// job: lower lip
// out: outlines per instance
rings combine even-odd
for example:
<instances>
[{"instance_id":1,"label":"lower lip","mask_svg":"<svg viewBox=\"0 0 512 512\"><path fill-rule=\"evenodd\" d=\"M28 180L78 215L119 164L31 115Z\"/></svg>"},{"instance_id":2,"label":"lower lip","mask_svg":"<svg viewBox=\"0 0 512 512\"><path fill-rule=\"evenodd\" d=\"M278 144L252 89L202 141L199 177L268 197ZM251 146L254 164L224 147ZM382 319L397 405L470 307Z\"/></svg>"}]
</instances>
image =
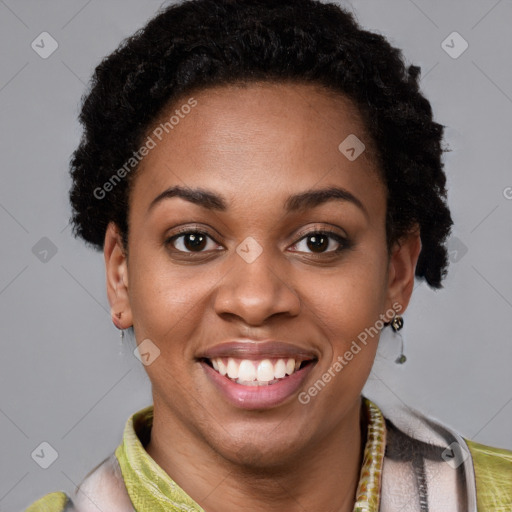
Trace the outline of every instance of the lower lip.
<instances>
[{"instance_id":1,"label":"lower lip","mask_svg":"<svg viewBox=\"0 0 512 512\"><path fill-rule=\"evenodd\" d=\"M259 386L245 386L237 383L222 375L216 371L205 362L200 362L207 376L226 399L235 406L244 409L267 409L280 405L289 398L297 393L306 378L316 363L314 362L308 364L303 368L274 384Z\"/></svg>"}]
</instances>

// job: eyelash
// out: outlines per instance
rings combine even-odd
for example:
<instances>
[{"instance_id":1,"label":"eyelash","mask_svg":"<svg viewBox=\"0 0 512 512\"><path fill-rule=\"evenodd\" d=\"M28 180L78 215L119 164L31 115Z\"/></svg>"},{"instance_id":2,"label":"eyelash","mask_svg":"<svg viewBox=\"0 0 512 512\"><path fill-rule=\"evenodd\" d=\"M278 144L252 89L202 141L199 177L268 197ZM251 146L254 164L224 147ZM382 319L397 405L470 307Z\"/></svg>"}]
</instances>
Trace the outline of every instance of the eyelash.
<instances>
[{"instance_id":1,"label":"eyelash","mask_svg":"<svg viewBox=\"0 0 512 512\"><path fill-rule=\"evenodd\" d=\"M300 238L296 242L291 245L294 246L303 240L313 235L322 235L333 239L340 245L337 249L320 253L306 253L311 256L321 258L325 257L325 255L329 255L338 254L344 250L350 248L351 245L348 239L333 231L324 228L309 231L301 234ZM173 245L173 242L187 234L205 235L216 243L218 244L218 242L206 232L201 230L188 228L184 228L165 240L165 246ZM179 253L188 255L201 254L206 251L185 251L177 250Z\"/></svg>"}]
</instances>

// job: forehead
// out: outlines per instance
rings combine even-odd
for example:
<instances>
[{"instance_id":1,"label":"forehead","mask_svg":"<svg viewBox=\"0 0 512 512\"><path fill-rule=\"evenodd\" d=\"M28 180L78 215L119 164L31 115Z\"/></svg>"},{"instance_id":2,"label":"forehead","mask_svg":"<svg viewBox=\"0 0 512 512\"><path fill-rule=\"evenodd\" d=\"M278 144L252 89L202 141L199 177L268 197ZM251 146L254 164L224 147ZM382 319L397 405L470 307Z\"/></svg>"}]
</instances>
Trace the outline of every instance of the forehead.
<instances>
[{"instance_id":1,"label":"forehead","mask_svg":"<svg viewBox=\"0 0 512 512\"><path fill-rule=\"evenodd\" d=\"M310 84L261 82L208 88L182 97L163 110L147 132L154 144L139 166L133 189L133 201L149 204L156 194L173 185L196 187L206 185L219 191L228 197L257 197L264 200L317 186L340 185L364 195L373 191L382 194L382 185L374 158L373 147L358 109L350 100L339 93Z\"/></svg>"}]
</instances>

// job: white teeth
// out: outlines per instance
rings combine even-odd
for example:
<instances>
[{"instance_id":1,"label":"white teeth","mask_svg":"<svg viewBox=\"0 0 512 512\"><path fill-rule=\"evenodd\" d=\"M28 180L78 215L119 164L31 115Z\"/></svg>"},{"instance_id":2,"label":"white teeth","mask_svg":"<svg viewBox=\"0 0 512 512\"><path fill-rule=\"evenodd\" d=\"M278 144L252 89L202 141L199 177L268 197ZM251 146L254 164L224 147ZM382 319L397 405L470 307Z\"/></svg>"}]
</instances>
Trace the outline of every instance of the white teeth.
<instances>
[{"instance_id":1,"label":"white teeth","mask_svg":"<svg viewBox=\"0 0 512 512\"><path fill-rule=\"evenodd\" d=\"M257 375L257 371L255 366L252 361L248 360L242 360L239 366L238 374L237 376L240 381L254 381Z\"/></svg>"},{"instance_id":2,"label":"white teeth","mask_svg":"<svg viewBox=\"0 0 512 512\"><path fill-rule=\"evenodd\" d=\"M227 369L226 365L222 359L219 358L215 360L217 364L219 373L224 376L227 374ZM215 369L215 366L213 362L214 360L212 360L212 366L213 364Z\"/></svg>"},{"instance_id":3,"label":"white teeth","mask_svg":"<svg viewBox=\"0 0 512 512\"><path fill-rule=\"evenodd\" d=\"M283 359L279 359L276 363L274 369L274 374L275 378L284 378L286 374L286 363Z\"/></svg>"},{"instance_id":4,"label":"white teeth","mask_svg":"<svg viewBox=\"0 0 512 512\"><path fill-rule=\"evenodd\" d=\"M266 359L259 363L257 371L257 380L261 382L268 382L274 379L274 367L271 361ZM243 361L241 365L242 368ZM244 380L249 380L248 378Z\"/></svg>"},{"instance_id":5,"label":"white teeth","mask_svg":"<svg viewBox=\"0 0 512 512\"><path fill-rule=\"evenodd\" d=\"M221 374L230 378L241 384L248 385L266 385L275 383L278 379L282 379L300 369L301 361L293 358L281 358L276 360L266 359L258 361L245 359L225 358L218 357L211 360L213 368Z\"/></svg>"},{"instance_id":6,"label":"white teeth","mask_svg":"<svg viewBox=\"0 0 512 512\"><path fill-rule=\"evenodd\" d=\"M239 366L233 358L229 358L228 360L227 367L227 373L228 377L232 379L236 379L238 378L239 370Z\"/></svg>"}]
</instances>

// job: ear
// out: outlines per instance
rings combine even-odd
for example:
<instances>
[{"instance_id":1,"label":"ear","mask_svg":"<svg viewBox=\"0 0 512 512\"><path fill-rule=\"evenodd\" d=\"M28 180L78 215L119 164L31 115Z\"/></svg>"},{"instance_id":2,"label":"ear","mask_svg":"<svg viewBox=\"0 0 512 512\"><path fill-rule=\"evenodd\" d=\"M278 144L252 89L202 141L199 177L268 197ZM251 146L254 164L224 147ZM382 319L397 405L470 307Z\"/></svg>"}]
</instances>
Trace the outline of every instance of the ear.
<instances>
[{"instance_id":1,"label":"ear","mask_svg":"<svg viewBox=\"0 0 512 512\"><path fill-rule=\"evenodd\" d=\"M133 325L128 292L128 278L127 257L122 242L121 236L115 223L110 222L107 227L104 243L104 253L106 272L107 295L111 308L111 312L112 320L118 329L125 329Z\"/></svg>"},{"instance_id":2,"label":"ear","mask_svg":"<svg viewBox=\"0 0 512 512\"><path fill-rule=\"evenodd\" d=\"M399 303L402 308L398 311L402 313L406 310L414 287L415 269L421 249L420 227L416 226L398 241L393 246L390 257L388 271L388 291L387 298L388 302L387 307L391 308L393 304Z\"/></svg>"}]
</instances>

